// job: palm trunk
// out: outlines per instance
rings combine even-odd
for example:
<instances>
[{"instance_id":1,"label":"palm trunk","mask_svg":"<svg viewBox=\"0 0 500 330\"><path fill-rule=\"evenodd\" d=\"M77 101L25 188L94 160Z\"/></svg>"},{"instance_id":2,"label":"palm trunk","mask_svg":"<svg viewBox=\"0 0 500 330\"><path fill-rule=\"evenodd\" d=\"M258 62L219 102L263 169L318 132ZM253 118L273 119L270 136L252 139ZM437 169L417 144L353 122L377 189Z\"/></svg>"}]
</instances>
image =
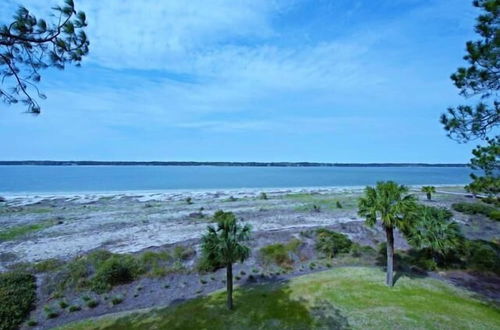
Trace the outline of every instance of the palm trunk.
<instances>
[{"instance_id":1,"label":"palm trunk","mask_svg":"<svg viewBox=\"0 0 500 330\"><path fill-rule=\"evenodd\" d=\"M393 228L391 227L386 227L387 249L387 267L386 282L387 286L392 287L393 285L393 271L394 249L394 241Z\"/></svg>"},{"instance_id":2,"label":"palm trunk","mask_svg":"<svg viewBox=\"0 0 500 330\"><path fill-rule=\"evenodd\" d=\"M429 192L427 192L427 200L431 200L431 193Z\"/></svg>"},{"instance_id":3,"label":"palm trunk","mask_svg":"<svg viewBox=\"0 0 500 330\"><path fill-rule=\"evenodd\" d=\"M232 310L233 308L233 301L232 297L233 289L233 280L232 269L232 265L231 263L227 265L227 280L226 278L227 286L227 306L229 310Z\"/></svg>"}]
</instances>

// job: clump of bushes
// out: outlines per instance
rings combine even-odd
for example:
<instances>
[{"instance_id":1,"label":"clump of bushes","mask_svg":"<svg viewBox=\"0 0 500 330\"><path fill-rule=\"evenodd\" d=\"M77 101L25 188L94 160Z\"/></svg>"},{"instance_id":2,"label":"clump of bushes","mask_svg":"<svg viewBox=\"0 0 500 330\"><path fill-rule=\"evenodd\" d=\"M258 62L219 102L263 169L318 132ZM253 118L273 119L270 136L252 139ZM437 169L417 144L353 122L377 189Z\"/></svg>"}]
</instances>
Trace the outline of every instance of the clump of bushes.
<instances>
[{"instance_id":1,"label":"clump of bushes","mask_svg":"<svg viewBox=\"0 0 500 330\"><path fill-rule=\"evenodd\" d=\"M114 286L131 282L144 272L139 263L135 258L129 255L113 255L97 267L95 274L91 280L91 287L95 292L102 293L109 290Z\"/></svg>"},{"instance_id":2,"label":"clump of bushes","mask_svg":"<svg viewBox=\"0 0 500 330\"><path fill-rule=\"evenodd\" d=\"M45 306L44 309L47 319L51 319L55 318L59 316L59 314L54 308L49 306Z\"/></svg>"},{"instance_id":3,"label":"clump of bushes","mask_svg":"<svg viewBox=\"0 0 500 330\"><path fill-rule=\"evenodd\" d=\"M483 203L469 203L461 202L452 204L452 208L456 211L467 214L471 215L480 214L484 215L496 221L500 221L500 210L498 210L494 207Z\"/></svg>"},{"instance_id":4,"label":"clump of bushes","mask_svg":"<svg viewBox=\"0 0 500 330\"><path fill-rule=\"evenodd\" d=\"M192 199L191 197L187 197L185 200L188 205L189 205L193 204Z\"/></svg>"},{"instance_id":5,"label":"clump of bushes","mask_svg":"<svg viewBox=\"0 0 500 330\"><path fill-rule=\"evenodd\" d=\"M500 197L495 197L489 196L481 199L482 202L489 204L491 204L497 207L500 207Z\"/></svg>"},{"instance_id":6,"label":"clump of bushes","mask_svg":"<svg viewBox=\"0 0 500 330\"><path fill-rule=\"evenodd\" d=\"M471 240L466 242L463 251L466 267L474 270L495 272L500 274L500 246L494 243L481 240Z\"/></svg>"},{"instance_id":7,"label":"clump of bushes","mask_svg":"<svg viewBox=\"0 0 500 330\"><path fill-rule=\"evenodd\" d=\"M30 312L34 307L36 296L36 280L34 276L25 272L14 271L0 274L0 330L15 329L19 327L22 322L26 319Z\"/></svg>"},{"instance_id":8,"label":"clump of bushes","mask_svg":"<svg viewBox=\"0 0 500 330\"><path fill-rule=\"evenodd\" d=\"M259 196L259 199L266 200L268 199L268 197L266 193L265 192L261 192Z\"/></svg>"},{"instance_id":9,"label":"clump of bushes","mask_svg":"<svg viewBox=\"0 0 500 330\"><path fill-rule=\"evenodd\" d=\"M173 257L177 260L187 260L191 258L196 252L192 247L185 246L179 245L180 246L176 246L173 251Z\"/></svg>"},{"instance_id":10,"label":"clump of bushes","mask_svg":"<svg viewBox=\"0 0 500 330\"><path fill-rule=\"evenodd\" d=\"M123 302L124 298L123 296L119 295L112 297L111 302L112 306L117 305Z\"/></svg>"},{"instance_id":11,"label":"clump of bushes","mask_svg":"<svg viewBox=\"0 0 500 330\"><path fill-rule=\"evenodd\" d=\"M68 310L70 311L68 312L76 312L81 310L81 307L78 305L71 305Z\"/></svg>"},{"instance_id":12,"label":"clump of bushes","mask_svg":"<svg viewBox=\"0 0 500 330\"><path fill-rule=\"evenodd\" d=\"M63 264L62 260L60 260L55 258L51 258L37 263L33 266L34 271L37 272L41 273L53 271L61 267Z\"/></svg>"},{"instance_id":13,"label":"clump of bushes","mask_svg":"<svg viewBox=\"0 0 500 330\"><path fill-rule=\"evenodd\" d=\"M292 263L293 263L288 251L285 246L285 245L281 243L273 244L261 248L260 253L265 264L274 263L282 267L291 267Z\"/></svg>"},{"instance_id":14,"label":"clump of bushes","mask_svg":"<svg viewBox=\"0 0 500 330\"><path fill-rule=\"evenodd\" d=\"M260 253L263 261L266 264L274 263L279 266L284 268L288 268L292 267L293 261L291 254L293 253L297 254L300 247L302 243L299 239L294 238L285 244L279 243L268 245L260 249Z\"/></svg>"},{"instance_id":15,"label":"clump of bushes","mask_svg":"<svg viewBox=\"0 0 500 330\"><path fill-rule=\"evenodd\" d=\"M331 258L340 253L349 253L351 249L353 243L346 235L325 229L318 229L316 232L316 250Z\"/></svg>"}]
</instances>

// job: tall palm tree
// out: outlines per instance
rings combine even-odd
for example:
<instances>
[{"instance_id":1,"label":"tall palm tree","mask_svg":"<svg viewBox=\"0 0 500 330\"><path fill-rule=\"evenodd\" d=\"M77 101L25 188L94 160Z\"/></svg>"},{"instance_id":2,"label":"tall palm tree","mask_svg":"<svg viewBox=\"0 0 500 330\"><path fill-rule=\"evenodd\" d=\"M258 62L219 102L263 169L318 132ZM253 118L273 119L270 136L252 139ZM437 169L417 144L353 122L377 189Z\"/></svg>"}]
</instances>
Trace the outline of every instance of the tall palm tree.
<instances>
[{"instance_id":1,"label":"tall palm tree","mask_svg":"<svg viewBox=\"0 0 500 330\"><path fill-rule=\"evenodd\" d=\"M249 240L251 228L248 224L243 226L239 225L235 216L232 212L217 211L214 216L214 219L217 223L217 229L211 225L207 227L207 234L203 235L202 240L202 250L204 255L211 264L215 266L219 265L226 267L227 299L227 306L230 311L233 307L233 301L232 297L233 289L233 283L232 264L238 261L242 262L250 256L250 248L240 243Z\"/></svg>"},{"instance_id":2,"label":"tall palm tree","mask_svg":"<svg viewBox=\"0 0 500 330\"><path fill-rule=\"evenodd\" d=\"M423 186L421 189L422 192L426 193L427 199L427 200L431 200L432 194L436 192L435 187L433 186Z\"/></svg>"},{"instance_id":3,"label":"tall palm tree","mask_svg":"<svg viewBox=\"0 0 500 330\"><path fill-rule=\"evenodd\" d=\"M414 216L416 208L416 198L412 195L407 195L408 191L407 187L403 185L399 185L391 180L384 182L378 182L375 187L365 187L364 196L359 199L358 204L358 214L366 219L366 225L373 226L379 221L385 229L387 244L387 266L386 285L393 287L394 242L394 227L404 231L411 227L411 220Z\"/></svg>"}]
</instances>

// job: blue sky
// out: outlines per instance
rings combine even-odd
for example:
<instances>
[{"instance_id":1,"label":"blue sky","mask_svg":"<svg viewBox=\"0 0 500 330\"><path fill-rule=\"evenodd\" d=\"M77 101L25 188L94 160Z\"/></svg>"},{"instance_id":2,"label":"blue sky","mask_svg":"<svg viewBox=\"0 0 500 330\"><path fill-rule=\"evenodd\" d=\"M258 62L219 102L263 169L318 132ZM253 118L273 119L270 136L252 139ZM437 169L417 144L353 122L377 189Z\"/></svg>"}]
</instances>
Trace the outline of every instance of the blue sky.
<instances>
[{"instance_id":1,"label":"blue sky","mask_svg":"<svg viewBox=\"0 0 500 330\"><path fill-rule=\"evenodd\" d=\"M477 13L467 0L363 0L189 0L75 0L77 7L87 13L91 52L80 68L68 68L64 71L49 70L43 71L41 88L49 98L42 102L42 114L36 117L22 112L22 108L0 104L0 138L3 143L0 159L108 160L276 161L369 162L468 162L472 145L460 145L447 138L437 118L449 106L464 103L448 77L463 61L465 42L474 38L473 25ZM0 4L0 21L6 23L17 5L23 4L39 15L46 15L48 7L61 2L54 0L3 0Z\"/></svg>"}]
</instances>

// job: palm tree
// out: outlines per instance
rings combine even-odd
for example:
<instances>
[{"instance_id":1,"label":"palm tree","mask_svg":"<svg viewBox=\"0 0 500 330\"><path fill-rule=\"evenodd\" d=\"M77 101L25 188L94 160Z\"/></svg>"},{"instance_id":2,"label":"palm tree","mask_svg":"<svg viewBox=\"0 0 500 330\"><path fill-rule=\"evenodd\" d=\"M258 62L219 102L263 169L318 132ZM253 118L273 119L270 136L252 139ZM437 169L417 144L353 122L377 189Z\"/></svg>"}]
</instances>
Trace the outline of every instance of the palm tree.
<instances>
[{"instance_id":1,"label":"palm tree","mask_svg":"<svg viewBox=\"0 0 500 330\"><path fill-rule=\"evenodd\" d=\"M415 248L429 251L435 263L438 256L443 256L460 246L463 239L459 225L455 222L451 220L452 214L449 210L442 208L438 208L423 206L419 209L415 223L413 225L405 235L410 245Z\"/></svg>"},{"instance_id":2,"label":"palm tree","mask_svg":"<svg viewBox=\"0 0 500 330\"><path fill-rule=\"evenodd\" d=\"M217 229L212 226L207 227L208 233L202 236L202 250L209 263L215 266L226 266L227 300L227 306L230 311L233 307L232 291L233 293L233 283L232 264L238 261L242 262L250 256L250 249L246 246L241 244L241 242L249 240L251 228L249 225L242 226L238 224L235 215L231 212L217 211L214 216L214 219L217 223Z\"/></svg>"},{"instance_id":3,"label":"palm tree","mask_svg":"<svg viewBox=\"0 0 500 330\"><path fill-rule=\"evenodd\" d=\"M422 192L426 193L427 199L427 200L431 200L432 194L436 192L435 187L433 186L423 186L421 189Z\"/></svg>"},{"instance_id":4,"label":"palm tree","mask_svg":"<svg viewBox=\"0 0 500 330\"><path fill-rule=\"evenodd\" d=\"M404 231L408 229L413 218L416 207L416 198L412 195L407 195L408 191L407 187L403 185L399 185L391 180L384 182L378 182L375 187L365 187L364 196L359 199L358 204L358 214L366 219L366 225L374 226L379 220L386 231L387 249L387 266L386 285L393 286L394 239L394 227Z\"/></svg>"}]
</instances>

